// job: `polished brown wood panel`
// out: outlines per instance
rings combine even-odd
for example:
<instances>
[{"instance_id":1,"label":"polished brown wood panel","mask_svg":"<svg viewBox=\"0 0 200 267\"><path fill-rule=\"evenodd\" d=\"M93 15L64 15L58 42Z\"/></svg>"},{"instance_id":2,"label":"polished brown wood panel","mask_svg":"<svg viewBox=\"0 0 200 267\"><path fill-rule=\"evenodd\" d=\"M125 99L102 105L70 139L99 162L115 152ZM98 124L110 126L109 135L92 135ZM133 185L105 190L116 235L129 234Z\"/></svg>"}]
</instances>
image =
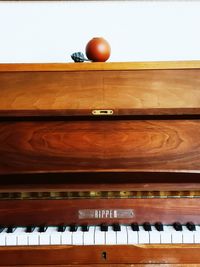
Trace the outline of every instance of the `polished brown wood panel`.
<instances>
[{"instance_id":1,"label":"polished brown wood panel","mask_svg":"<svg viewBox=\"0 0 200 267\"><path fill-rule=\"evenodd\" d=\"M113 70L111 71L118 70L127 70L150 69L200 69L200 60L194 60L190 61L159 61L137 62L92 62L88 64L78 63L0 63L0 72L6 72L37 71L94 71L99 70L104 71Z\"/></svg>"},{"instance_id":2,"label":"polished brown wood panel","mask_svg":"<svg viewBox=\"0 0 200 267\"><path fill-rule=\"evenodd\" d=\"M29 121L25 122L2 122L0 125L0 152L1 156L0 167L0 174L55 172L62 173L79 172L101 172L105 171L110 172L158 172L179 173L177 172L199 173L200 167L200 120L175 120L167 121L163 120L145 121L118 120L116 121L51 121L33 122Z\"/></svg>"},{"instance_id":3,"label":"polished brown wood panel","mask_svg":"<svg viewBox=\"0 0 200 267\"><path fill-rule=\"evenodd\" d=\"M46 265L83 264L91 264L91 266L95 266L94 264L118 264L122 263L131 264L137 263L142 264L199 264L200 262L199 252L200 246L198 245L133 245L125 246L118 245L120 246L54 246L18 247L0 247L0 265L6 265L13 266L24 265L26 266L30 264L35 265ZM106 259L102 256L102 255L106 255Z\"/></svg>"},{"instance_id":4,"label":"polished brown wood panel","mask_svg":"<svg viewBox=\"0 0 200 267\"><path fill-rule=\"evenodd\" d=\"M147 199L105 199L82 199L54 200L0 200L0 219L1 225L9 226L10 225L21 225L25 226L30 225L51 225L70 224L77 223L78 225L82 224L97 225L105 222L110 223L114 223L118 222L127 224L135 221L139 223L143 223L146 221L153 223L159 221L171 224L178 221L184 224L192 220L195 224L200 224L200 198L169 198L161 199L157 198ZM130 209L134 210L134 218L82 218L79 217L79 210L83 209L103 210Z\"/></svg>"},{"instance_id":5,"label":"polished brown wood panel","mask_svg":"<svg viewBox=\"0 0 200 267\"><path fill-rule=\"evenodd\" d=\"M111 70L105 71L101 70L85 71L40 71L0 72L0 116L14 116L29 115L37 116L41 115L46 116L59 115L63 116L78 115L92 115L92 111L96 109L109 109L113 110L113 115L171 114L200 114L200 96L199 92L200 82L200 69L157 69L141 70L133 69L131 70Z\"/></svg>"}]
</instances>

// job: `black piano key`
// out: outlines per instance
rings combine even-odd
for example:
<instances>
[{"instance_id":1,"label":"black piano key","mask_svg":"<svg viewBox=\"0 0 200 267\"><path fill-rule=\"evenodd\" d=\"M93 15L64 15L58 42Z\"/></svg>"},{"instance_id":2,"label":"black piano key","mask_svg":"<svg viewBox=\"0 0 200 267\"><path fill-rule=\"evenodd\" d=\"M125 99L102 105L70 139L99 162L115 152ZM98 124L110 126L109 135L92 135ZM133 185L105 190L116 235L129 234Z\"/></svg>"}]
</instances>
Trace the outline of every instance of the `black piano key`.
<instances>
[{"instance_id":1,"label":"black piano key","mask_svg":"<svg viewBox=\"0 0 200 267\"><path fill-rule=\"evenodd\" d=\"M101 224L100 226L100 230L106 232L108 231L108 225L106 224Z\"/></svg>"},{"instance_id":2,"label":"black piano key","mask_svg":"<svg viewBox=\"0 0 200 267\"><path fill-rule=\"evenodd\" d=\"M156 222L155 225L156 230L159 231L164 231L164 228L162 223L160 222Z\"/></svg>"},{"instance_id":3,"label":"black piano key","mask_svg":"<svg viewBox=\"0 0 200 267\"><path fill-rule=\"evenodd\" d=\"M196 227L194 223L193 222L189 222L186 224L186 228L187 227L189 231L196 231Z\"/></svg>"},{"instance_id":4,"label":"black piano key","mask_svg":"<svg viewBox=\"0 0 200 267\"><path fill-rule=\"evenodd\" d=\"M152 228L150 223L149 222L145 222L143 225L144 230L147 231L152 231Z\"/></svg>"},{"instance_id":5,"label":"black piano key","mask_svg":"<svg viewBox=\"0 0 200 267\"><path fill-rule=\"evenodd\" d=\"M40 226L39 228L39 232L42 232L40 233L45 232L46 232L48 228L48 226Z\"/></svg>"},{"instance_id":6,"label":"black piano key","mask_svg":"<svg viewBox=\"0 0 200 267\"><path fill-rule=\"evenodd\" d=\"M182 231L183 230L182 227L181 223L177 222L176 221L173 225L174 229L177 231Z\"/></svg>"},{"instance_id":7,"label":"black piano key","mask_svg":"<svg viewBox=\"0 0 200 267\"><path fill-rule=\"evenodd\" d=\"M88 232L89 230L89 226L87 225L83 225L82 224L81 229L83 232Z\"/></svg>"},{"instance_id":8,"label":"black piano key","mask_svg":"<svg viewBox=\"0 0 200 267\"><path fill-rule=\"evenodd\" d=\"M74 224L72 225L70 225L70 232L76 232L78 228L78 226Z\"/></svg>"},{"instance_id":9,"label":"black piano key","mask_svg":"<svg viewBox=\"0 0 200 267\"><path fill-rule=\"evenodd\" d=\"M15 228L17 227L9 226L6 231L8 233L15 233L13 232L17 229Z\"/></svg>"},{"instance_id":10,"label":"black piano key","mask_svg":"<svg viewBox=\"0 0 200 267\"><path fill-rule=\"evenodd\" d=\"M138 223L135 222L131 224L131 227L133 231L139 231L139 227Z\"/></svg>"},{"instance_id":11,"label":"black piano key","mask_svg":"<svg viewBox=\"0 0 200 267\"><path fill-rule=\"evenodd\" d=\"M27 226L26 229L26 233L32 233L36 227L34 226Z\"/></svg>"},{"instance_id":12,"label":"black piano key","mask_svg":"<svg viewBox=\"0 0 200 267\"><path fill-rule=\"evenodd\" d=\"M4 231L5 227L1 226L0 227L0 233Z\"/></svg>"},{"instance_id":13,"label":"black piano key","mask_svg":"<svg viewBox=\"0 0 200 267\"><path fill-rule=\"evenodd\" d=\"M121 231L121 228L120 224L116 223L112 225L114 231Z\"/></svg>"},{"instance_id":14,"label":"black piano key","mask_svg":"<svg viewBox=\"0 0 200 267\"><path fill-rule=\"evenodd\" d=\"M59 225L57 229L58 232L64 232L65 231L67 226L65 225Z\"/></svg>"}]
</instances>

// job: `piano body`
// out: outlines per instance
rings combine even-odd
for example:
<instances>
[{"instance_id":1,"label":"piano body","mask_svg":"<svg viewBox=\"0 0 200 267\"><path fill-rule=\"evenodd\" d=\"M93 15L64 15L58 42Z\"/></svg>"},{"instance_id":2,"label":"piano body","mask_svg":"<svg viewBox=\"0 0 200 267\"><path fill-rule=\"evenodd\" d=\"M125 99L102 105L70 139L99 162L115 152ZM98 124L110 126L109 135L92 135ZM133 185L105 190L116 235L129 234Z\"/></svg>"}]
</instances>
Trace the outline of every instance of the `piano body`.
<instances>
[{"instance_id":1,"label":"piano body","mask_svg":"<svg viewBox=\"0 0 200 267\"><path fill-rule=\"evenodd\" d=\"M136 264L200 264L200 112L200 62L196 61L188 62L84 63L52 64L0 64L0 266L39 266L96 265L113 264L113 266Z\"/></svg>"}]
</instances>

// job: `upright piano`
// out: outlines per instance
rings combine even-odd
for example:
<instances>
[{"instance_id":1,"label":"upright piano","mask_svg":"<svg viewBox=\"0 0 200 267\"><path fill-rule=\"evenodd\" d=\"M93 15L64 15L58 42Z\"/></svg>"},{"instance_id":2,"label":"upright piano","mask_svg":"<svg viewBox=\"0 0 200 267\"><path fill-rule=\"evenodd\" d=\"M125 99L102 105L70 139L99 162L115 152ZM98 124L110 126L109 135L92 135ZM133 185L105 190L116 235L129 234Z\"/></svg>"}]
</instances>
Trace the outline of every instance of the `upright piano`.
<instances>
[{"instance_id":1,"label":"upright piano","mask_svg":"<svg viewBox=\"0 0 200 267\"><path fill-rule=\"evenodd\" d=\"M189 264L200 264L200 61L181 61L175 62L80 63L56 64L0 64L0 266L83 266L87 265L134 266L131 264Z\"/></svg>"}]
</instances>

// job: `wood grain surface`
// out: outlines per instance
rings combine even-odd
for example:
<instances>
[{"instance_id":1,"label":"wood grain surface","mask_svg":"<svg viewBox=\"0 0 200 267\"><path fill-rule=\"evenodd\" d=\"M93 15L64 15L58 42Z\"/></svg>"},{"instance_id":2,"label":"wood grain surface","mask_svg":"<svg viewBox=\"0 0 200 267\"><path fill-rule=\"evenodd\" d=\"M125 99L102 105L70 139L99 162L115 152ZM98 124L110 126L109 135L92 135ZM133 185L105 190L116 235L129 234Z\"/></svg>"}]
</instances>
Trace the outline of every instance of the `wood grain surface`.
<instances>
[{"instance_id":1,"label":"wood grain surface","mask_svg":"<svg viewBox=\"0 0 200 267\"><path fill-rule=\"evenodd\" d=\"M16 247L0 247L0 265L6 265L13 266L24 265L26 266L30 264L35 265L48 265L83 264L91 264L91 266L95 266L95 264L103 264L107 267L107 264L122 264L132 264L136 263L141 264L173 264L172 266L176 266L175 264L200 264L199 249L200 249L199 245L156 245L122 246L54 246ZM106 261L102 256L102 252L106 252Z\"/></svg>"},{"instance_id":2,"label":"wood grain surface","mask_svg":"<svg viewBox=\"0 0 200 267\"><path fill-rule=\"evenodd\" d=\"M191 61L159 61L137 62L103 62L79 63L0 63L0 72L11 72L32 71L83 71L102 70L106 71L107 70L126 70L149 69L200 69L200 60L193 60Z\"/></svg>"},{"instance_id":3,"label":"wood grain surface","mask_svg":"<svg viewBox=\"0 0 200 267\"><path fill-rule=\"evenodd\" d=\"M170 114L200 114L200 96L199 92L200 82L200 69L173 69L155 70L131 70L127 71L121 70L111 71L90 71L86 72L82 71L46 72L37 71L19 72L0 72L0 116L13 115L30 115L36 116L43 115L59 115L63 116L72 115L92 115L92 111L96 109L109 109L113 110L113 115Z\"/></svg>"},{"instance_id":4,"label":"wood grain surface","mask_svg":"<svg viewBox=\"0 0 200 267\"><path fill-rule=\"evenodd\" d=\"M129 224L133 222L143 223L147 221L153 224L158 221L168 224L172 224L177 221L184 224L190 221L200 225L200 219L199 215L200 211L200 198L169 198L161 199L157 198L147 199L115 199L117 198L109 199L89 199L52 200L0 200L0 217L1 225L7 226L14 225L18 226L37 225L35 226L44 225L54 225L54 226L62 224L69 225L75 223L79 225L83 224L98 225L101 223L114 223L121 222L119 223ZM79 209L111 210L122 209L133 209L134 213L134 218L85 218L83 219L79 218Z\"/></svg>"},{"instance_id":5,"label":"wood grain surface","mask_svg":"<svg viewBox=\"0 0 200 267\"><path fill-rule=\"evenodd\" d=\"M180 173L185 172L198 174L200 169L200 159L199 155L200 151L200 120L186 120L156 121L144 121L118 120L116 121L47 121L5 122L0 123L0 152L1 156L0 165L0 174L55 172L62 173L79 172L96 172L153 172Z\"/></svg>"}]
</instances>

